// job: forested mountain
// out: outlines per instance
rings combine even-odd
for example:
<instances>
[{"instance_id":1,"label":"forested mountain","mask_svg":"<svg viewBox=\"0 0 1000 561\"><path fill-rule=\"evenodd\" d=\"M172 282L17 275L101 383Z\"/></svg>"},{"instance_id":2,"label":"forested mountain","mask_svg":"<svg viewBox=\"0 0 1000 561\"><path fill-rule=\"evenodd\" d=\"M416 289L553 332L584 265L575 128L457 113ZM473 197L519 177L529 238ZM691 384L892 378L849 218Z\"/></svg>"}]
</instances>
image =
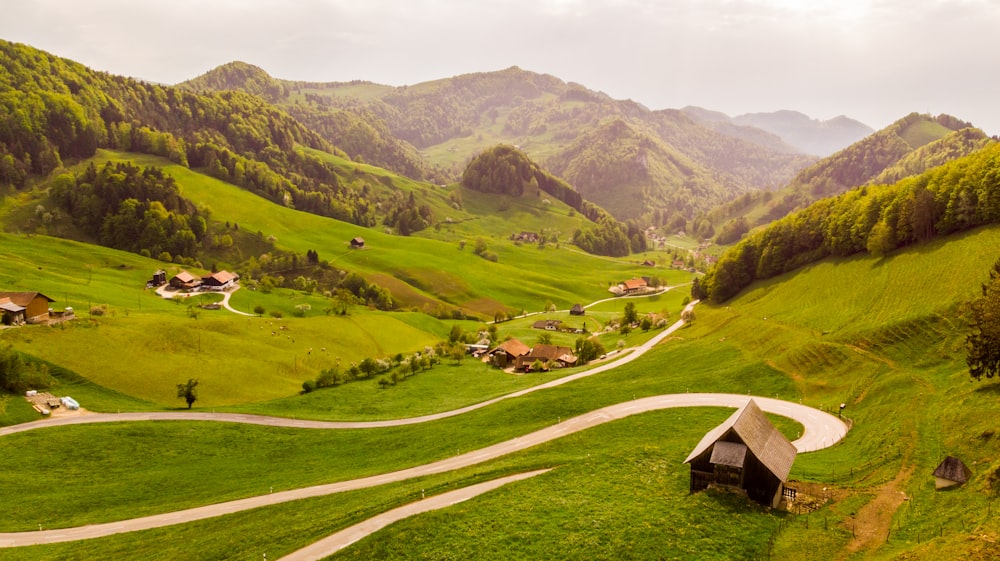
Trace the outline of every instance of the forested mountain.
<instances>
[{"instance_id":1,"label":"forested mountain","mask_svg":"<svg viewBox=\"0 0 1000 561\"><path fill-rule=\"evenodd\" d=\"M375 161L374 152L365 148L366 143L385 143L385 129L408 146L417 147L429 162L445 166L456 179L471 157L489 147L501 143L517 145L547 169L591 169L595 159L578 146L593 134L600 136L611 153L629 154L636 140L628 133L617 140L607 132L609 123L622 123L658 145L656 151L687 162L679 166L667 162L652 174L631 176L631 185L619 185L611 171L600 171L600 177L565 176L572 184L583 178L587 185L579 189L604 204L619 200L614 192L624 190L638 193L638 199L614 206L613 213L620 219L684 214L687 218L747 191L781 186L814 158L795 153L772 135L749 127L736 127L740 134L733 135L702 126L679 111L652 111L635 102L618 100L576 84L513 67L502 71L470 74L399 88L361 82L324 84L268 80L241 65L223 68L185 84L196 88L240 87L240 79L246 79L246 90L268 96L282 96L282 107L352 155L360 154L368 161ZM380 133L345 143L345 126L320 127L322 120L349 119L350 113ZM381 158L382 165L400 171L399 159ZM709 197L690 196L698 192L709 193ZM573 163L575 155L586 160Z\"/></svg>"},{"instance_id":2,"label":"forested mountain","mask_svg":"<svg viewBox=\"0 0 1000 561\"><path fill-rule=\"evenodd\" d=\"M1000 144L994 142L979 151L891 185L871 185L861 187L835 197L821 200L750 235L725 253L701 282L698 295L719 302L727 300L754 281L773 277L829 256L845 256L866 251L879 257L900 247L982 225L1000 223Z\"/></svg>"},{"instance_id":3,"label":"forested mountain","mask_svg":"<svg viewBox=\"0 0 1000 561\"><path fill-rule=\"evenodd\" d=\"M932 116L912 113L885 128L802 170L781 191L752 193L713 211L713 218L717 223L740 216L750 216L750 226L767 224L824 197L834 196L861 185L894 182L904 177L915 175L951 160L967 155L994 141L968 123L947 115Z\"/></svg>"},{"instance_id":4,"label":"forested mountain","mask_svg":"<svg viewBox=\"0 0 1000 561\"><path fill-rule=\"evenodd\" d=\"M407 180L375 173L346 159L347 155L290 114L264 100L282 94L280 89L251 67L232 67L264 97L231 90L196 94L188 89L163 86L93 71L80 64L22 45L0 41L0 183L23 187L61 167L64 159L83 159L93 156L98 147L160 155L237 185L283 205L369 227L381 222L396 227L393 217L400 214L400 188Z\"/></svg>"},{"instance_id":5,"label":"forested mountain","mask_svg":"<svg viewBox=\"0 0 1000 561\"><path fill-rule=\"evenodd\" d=\"M198 92L241 91L262 97L268 101L281 107L309 128L346 153L354 160L377 165L414 179L444 181L444 175L422 159L417 150L409 143L393 135L384 119L367 109L346 110L332 106L324 96L311 93L314 84L274 79L261 68L242 62L233 62L214 69L203 75L178 85L178 87Z\"/></svg>"}]
</instances>

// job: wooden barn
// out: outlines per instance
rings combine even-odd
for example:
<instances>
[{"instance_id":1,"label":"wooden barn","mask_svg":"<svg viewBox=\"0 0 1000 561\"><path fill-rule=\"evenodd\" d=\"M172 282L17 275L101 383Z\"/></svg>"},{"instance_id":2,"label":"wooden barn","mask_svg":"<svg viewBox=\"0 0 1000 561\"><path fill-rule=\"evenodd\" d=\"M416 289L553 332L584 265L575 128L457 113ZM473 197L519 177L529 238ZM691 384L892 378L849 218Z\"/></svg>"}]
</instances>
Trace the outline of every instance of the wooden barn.
<instances>
[{"instance_id":1,"label":"wooden barn","mask_svg":"<svg viewBox=\"0 0 1000 561\"><path fill-rule=\"evenodd\" d=\"M585 315L585 308L580 304L578 303L573 305L573 306L570 310L570 315L581 316Z\"/></svg>"},{"instance_id":2,"label":"wooden barn","mask_svg":"<svg viewBox=\"0 0 1000 561\"><path fill-rule=\"evenodd\" d=\"M951 456L947 456L932 474L935 478L935 487L937 490L958 486L966 483L972 474L971 470L958 458Z\"/></svg>"},{"instance_id":3,"label":"wooden barn","mask_svg":"<svg viewBox=\"0 0 1000 561\"><path fill-rule=\"evenodd\" d=\"M751 499L770 507L777 507L781 502L785 484L798 450L771 422L752 399L724 422L705 435L685 461L691 465L690 492L698 491L714 485L743 489Z\"/></svg>"},{"instance_id":4,"label":"wooden barn","mask_svg":"<svg viewBox=\"0 0 1000 561\"><path fill-rule=\"evenodd\" d=\"M169 282L170 286L178 290L191 289L195 288L201 284L201 280L185 270L183 270L171 278Z\"/></svg>"},{"instance_id":5,"label":"wooden barn","mask_svg":"<svg viewBox=\"0 0 1000 561\"><path fill-rule=\"evenodd\" d=\"M361 237L356 237L350 240L350 247L356 249L361 249L365 247L365 240Z\"/></svg>"},{"instance_id":6,"label":"wooden barn","mask_svg":"<svg viewBox=\"0 0 1000 561\"><path fill-rule=\"evenodd\" d=\"M200 286L207 287L212 290L225 290L235 285L239 278L237 274L226 271L219 271L206 276L202 277Z\"/></svg>"},{"instance_id":7,"label":"wooden barn","mask_svg":"<svg viewBox=\"0 0 1000 561\"><path fill-rule=\"evenodd\" d=\"M49 304L55 301L39 292L0 292L0 308L3 314L4 324L37 323L45 322L49 316Z\"/></svg>"}]
</instances>

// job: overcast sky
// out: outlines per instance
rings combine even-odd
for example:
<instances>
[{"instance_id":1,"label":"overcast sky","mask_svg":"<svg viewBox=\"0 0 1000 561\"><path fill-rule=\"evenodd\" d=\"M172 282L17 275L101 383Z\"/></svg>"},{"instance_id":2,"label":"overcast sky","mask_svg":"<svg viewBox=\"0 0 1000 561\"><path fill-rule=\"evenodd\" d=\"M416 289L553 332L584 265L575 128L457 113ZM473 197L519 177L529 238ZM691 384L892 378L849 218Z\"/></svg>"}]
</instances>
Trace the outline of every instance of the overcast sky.
<instances>
[{"instance_id":1,"label":"overcast sky","mask_svg":"<svg viewBox=\"0 0 1000 561\"><path fill-rule=\"evenodd\" d=\"M222 0L0 0L0 38L25 43L98 69L162 83L178 83L234 59L252 63L278 78L317 81L368 80L385 84L405 85L472 72L499 70L512 66L547 74L657 109L696 105L730 114L791 109L822 119L844 114L878 129L910 112L948 113L972 122L992 135L1000 133L1000 0Z\"/></svg>"}]
</instances>

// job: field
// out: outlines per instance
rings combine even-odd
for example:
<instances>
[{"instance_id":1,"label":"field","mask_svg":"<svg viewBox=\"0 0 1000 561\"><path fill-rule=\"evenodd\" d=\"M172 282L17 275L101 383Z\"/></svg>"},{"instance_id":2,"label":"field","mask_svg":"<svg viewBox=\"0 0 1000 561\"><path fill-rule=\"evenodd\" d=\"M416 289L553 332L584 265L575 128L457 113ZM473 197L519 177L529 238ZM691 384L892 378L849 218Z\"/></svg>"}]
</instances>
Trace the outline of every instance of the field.
<instances>
[{"instance_id":1,"label":"field","mask_svg":"<svg viewBox=\"0 0 1000 561\"><path fill-rule=\"evenodd\" d=\"M0 559L212 559L275 558L357 521L428 494L542 466L556 469L449 508L393 524L334 558L462 559L780 558L801 559L992 558L1000 524L991 513L1000 471L994 421L1000 398L997 381L970 383L965 364L963 302L977 295L1000 246L1000 228L986 228L878 258L831 259L752 287L724 306L698 305L694 322L638 360L614 370L447 419L390 429L324 431L186 422L126 423L55 428L0 438L0 467L10 488L30 489L31 501L19 493L0 494L0 531L53 528L117 520L320 483L339 481L421 464L500 442L612 403L663 393L715 391L782 398L845 414L854 426L843 444L796 458L791 484L818 501L818 509L804 515L765 511L732 494L688 493L687 467L680 463L704 433L729 414L719 409L669 410L628 418L457 472L161 529L63 545L0 550ZM181 406L170 389L191 371L209 381L197 407L282 415L353 419L398 418L440 411L487 399L567 374L511 376L470 360L444 364L384 390L370 381L294 396L300 382L325 366L328 353L407 351L445 336L451 324L416 313L386 314L357 310L347 317L260 318L205 311L193 319L184 305L161 300L140 289L156 263L140 257L46 238L2 235L0 284L27 282L83 311L103 302L113 313L62 328L5 330L0 340L54 364L55 374L86 407L139 410ZM587 261L566 249L502 246L501 261L532 263L533 254L565 260L567 269L545 266L519 290L501 278L496 292L476 292L489 284L491 266L436 239L394 238L366 230L375 245L401 242L383 251L344 252L343 259L375 271L410 248L446 248L462 283L435 293L451 299L524 297L537 311L549 299L561 309L605 297L600 275L627 275L628 266L605 261L613 273L584 271ZM595 305L582 319L559 311L500 324L501 336L538 337L529 324L539 317L602 323L622 312L624 299ZM957 490L936 493L930 473L947 453L962 458L973 470L972 480ZM348 239L351 227L326 221L314 231L276 233L289 247L324 248L315 241ZM676 320L686 289L633 301L640 312L668 312ZM236 191L228 194L241 223L279 228ZM594 287L533 291L567 271L578 271ZM17 398L0 399L0 417L6 425L30 418ZM279 291L261 302L277 309L302 296ZM183 184L207 204L218 186ZM450 281L430 267L421 274L437 287ZM118 350L117 357L92 358L94 344ZM801 427L779 419L780 428L793 439ZM626 337L630 346L651 336L639 330ZM399 267L414 278L420 267L413 261Z\"/></svg>"}]
</instances>

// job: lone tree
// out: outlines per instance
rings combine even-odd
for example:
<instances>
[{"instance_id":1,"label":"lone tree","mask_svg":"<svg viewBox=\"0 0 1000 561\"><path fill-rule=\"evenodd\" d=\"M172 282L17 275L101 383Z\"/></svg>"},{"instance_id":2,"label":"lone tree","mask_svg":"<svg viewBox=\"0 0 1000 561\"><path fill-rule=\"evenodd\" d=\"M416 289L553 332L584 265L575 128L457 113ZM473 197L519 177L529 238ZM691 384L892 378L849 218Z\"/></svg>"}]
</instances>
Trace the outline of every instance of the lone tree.
<instances>
[{"instance_id":1,"label":"lone tree","mask_svg":"<svg viewBox=\"0 0 1000 561\"><path fill-rule=\"evenodd\" d=\"M193 404L197 399L197 392L198 380L194 379L189 379L185 384L177 384L177 397L185 400L189 409L191 409Z\"/></svg>"},{"instance_id":2,"label":"lone tree","mask_svg":"<svg viewBox=\"0 0 1000 561\"><path fill-rule=\"evenodd\" d=\"M629 325L638 322L638 314L636 310L635 304L632 302L628 302L625 306L624 310L623 323Z\"/></svg>"},{"instance_id":3,"label":"lone tree","mask_svg":"<svg viewBox=\"0 0 1000 561\"><path fill-rule=\"evenodd\" d=\"M971 332L967 337L966 342L968 353L966 360L972 377L980 381L983 376L990 378L1000 374L1000 260L998 260L990 272L990 279L982 285L982 296L970 302L971 318Z\"/></svg>"}]
</instances>

